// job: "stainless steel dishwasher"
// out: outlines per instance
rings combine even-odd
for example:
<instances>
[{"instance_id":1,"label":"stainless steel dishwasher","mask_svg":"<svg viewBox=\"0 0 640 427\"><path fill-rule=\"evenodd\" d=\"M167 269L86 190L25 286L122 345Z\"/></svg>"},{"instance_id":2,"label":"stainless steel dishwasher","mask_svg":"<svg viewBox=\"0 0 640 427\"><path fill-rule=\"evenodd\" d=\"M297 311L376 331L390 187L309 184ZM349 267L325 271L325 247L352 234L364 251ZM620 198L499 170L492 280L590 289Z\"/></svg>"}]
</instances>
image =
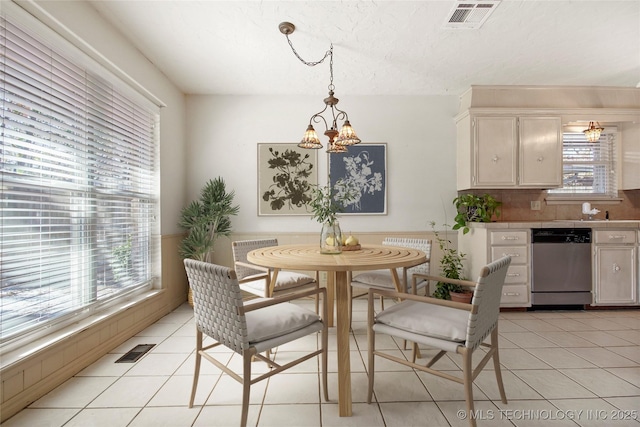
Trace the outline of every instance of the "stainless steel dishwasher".
<instances>
[{"instance_id":1,"label":"stainless steel dishwasher","mask_svg":"<svg viewBox=\"0 0 640 427\"><path fill-rule=\"evenodd\" d=\"M531 285L532 295L532 305L583 305L592 303L591 229L585 228L568 229L564 228L545 228L541 229L532 229L532 281Z\"/></svg>"}]
</instances>

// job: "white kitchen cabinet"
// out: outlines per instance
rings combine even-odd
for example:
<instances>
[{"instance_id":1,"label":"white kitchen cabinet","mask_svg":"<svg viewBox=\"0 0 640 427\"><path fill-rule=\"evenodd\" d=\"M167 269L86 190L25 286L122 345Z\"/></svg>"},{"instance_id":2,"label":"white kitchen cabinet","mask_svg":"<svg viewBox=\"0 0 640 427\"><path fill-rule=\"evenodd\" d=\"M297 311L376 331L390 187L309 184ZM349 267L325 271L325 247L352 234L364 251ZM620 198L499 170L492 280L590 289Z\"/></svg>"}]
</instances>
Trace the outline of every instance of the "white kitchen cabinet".
<instances>
[{"instance_id":1,"label":"white kitchen cabinet","mask_svg":"<svg viewBox=\"0 0 640 427\"><path fill-rule=\"evenodd\" d=\"M490 262L505 256L511 256L511 264L507 272L501 300L501 307L531 307L530 293L530 229L510 229L490 230L482 228L472 228L469 233L465 235L460 231L458 237L458 251L465 254L466 262L465 275L472 280L476 278L483 266Z\"/></svg>"},{"instance_id":2,"label":"white kitchen cabinet","mask_svg":"<svg viewBox=\"0 0 640 427\"><path fill-rule=\"evenodd\" d=\"M620 125L621 135L621 146L620 163L619 184L619 190L625 190L640 189L640 123L623 123Z\"/></svg>"},{"instance_id":3,"label":"white kitchen cabinet","mask_svg":"<svg viewBox=\"0 0 640 427\"><path fill-rule=\"evenodd\" d=\"M506 188L515 186L517 182L517 119L513 117L476 117L473 124L474 128L473 167L474 185L480 188Z\"/></svg>"},{"instance_id":4,"label":"white kitchen cabinet","mask_svg":"<svg viewBox=\"0 0 640 427\"><path fill-rule=\"evenodd\" d=\"M594 246L595 250L594 263L594 305L635 305L639 303L638 294L638 282L637 273L638 263L636 230L594 230Z\"/></svg>"},{"instance_id":5,"label":"white kitchen cabinet","mask_svg":"<svg viewBox=\"0 0 640 427\"><path fill-rule=\"evenodd\" d=\"M562 186L562 153L563 148L561 119L557 117L519 117L519 180L518 185L522 187L551 188Z\"/></svg>"},{"instance_id":6,"label":"white kitchen cabinet","mask_svg":"<svg viewBox=\"0 0 640 427\"><path fill-rule=\"evenodd\" d=\"M562 142L561 121L559 117L549 116L542 117L532 116L492 116L475 115L462 117L457 124L457 172L457 182L458 190L472 189L511 188L554 188L562 185Z\"/></svg>"}]
</instances>

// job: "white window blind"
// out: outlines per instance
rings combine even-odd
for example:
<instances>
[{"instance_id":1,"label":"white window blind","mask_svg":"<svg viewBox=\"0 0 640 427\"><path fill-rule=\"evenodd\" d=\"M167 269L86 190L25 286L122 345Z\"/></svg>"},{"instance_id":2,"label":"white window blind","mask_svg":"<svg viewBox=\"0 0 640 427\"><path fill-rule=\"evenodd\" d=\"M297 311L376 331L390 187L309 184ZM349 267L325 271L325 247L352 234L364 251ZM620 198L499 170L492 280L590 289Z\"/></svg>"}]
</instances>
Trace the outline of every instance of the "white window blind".
<instances>
[{"instance_id":1,"label":"white window blind","mask_svg":"<svg viewBox=\"0 0 640 427\"><path fill-rule=\"evenodd\" d=\"M0 15L1 82L0 189L0 307L1 337L3 341L20 334L55 322L148 285L152 279L152 235L157 205L155 159L157 140L154 129L158 118L158 111L134 100L121 82L99 75L76 61L77 53L72 55L50 47L26 28Z\"/></svg>"},{"instance_id":2,"label":"white window blind","mask_svg":"<svg viewBox=\"0 0 640 427\"><path fill-rule=\"evenodd\" d=\"M617 190L615 140L615 132L602 133L598 142L593 143L587 141L585 135L581 132L563 134L563 188L549 190L549 194L576 195L589 195L617 197Z\"/></svg>"}]
</instances>

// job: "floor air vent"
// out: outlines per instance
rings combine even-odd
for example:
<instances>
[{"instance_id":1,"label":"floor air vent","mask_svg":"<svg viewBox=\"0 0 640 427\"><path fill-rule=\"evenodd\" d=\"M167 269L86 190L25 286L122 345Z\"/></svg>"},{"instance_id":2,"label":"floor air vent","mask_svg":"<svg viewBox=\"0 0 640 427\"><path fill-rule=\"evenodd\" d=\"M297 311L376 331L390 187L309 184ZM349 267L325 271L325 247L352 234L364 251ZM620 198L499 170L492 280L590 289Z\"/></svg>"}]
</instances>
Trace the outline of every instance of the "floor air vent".
<instances>
[{"instance_id":1,"label":"floor air vent","mask_svg":"<svg viewBox=\"0 0 640 427\"><path fill-rule=\"evenodd\" d=\"M455 29L477 29L481 27L500 2L500 0L473 0L469 1L458 1L452 9L448 16L447 20L442 28Z\"/></svg>"},{"instance_id":2,"label":"floor air vent","mask_svg":"<svg viewBox=\"0 0 640 427\"><path fill-rule=\"evenodd\" d=\"M133 363L140 359L140 358L155 346L155 344L140 344L142 345L137 345L131 350L118 359L115 363Z\"/></svg>"}]
</instances>

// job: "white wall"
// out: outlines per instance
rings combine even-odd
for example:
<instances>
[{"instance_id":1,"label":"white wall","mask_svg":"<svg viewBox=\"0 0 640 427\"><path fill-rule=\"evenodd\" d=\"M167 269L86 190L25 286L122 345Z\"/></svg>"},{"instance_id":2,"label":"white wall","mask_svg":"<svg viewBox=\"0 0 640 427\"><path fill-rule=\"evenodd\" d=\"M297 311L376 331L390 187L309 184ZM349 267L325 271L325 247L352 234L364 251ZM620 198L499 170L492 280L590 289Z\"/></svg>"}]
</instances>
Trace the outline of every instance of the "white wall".
<instances>
[{"instance_id":1,"label":"white wall","mask_svg":"<svg viewBox=\"0 0 640 427\"><path fill-rule=\"evenodd\" d=\"M456 195L455 170L455 129L454 116L458 113L458 96L336 96L341 98L340 107L346 111L359 137L366 143L387 143L387 215L342 216L340 220L343 231L403 231L430 230L429 221L434 220L439 226L447 220L453 222L454 210L451 202ZM209 179L220 175L224 178L228 188L236 191L235 202L240 205L240 214L233 219L234 232L311 231L318 229L318 225L307 216L266 217L257 215L257 143L297 143L302 137L311 115L321 110L323 105L321 96L187 96L187 137L188 141L187 164L187 183L189 200L197 198L201 187ZM319 182L325 185L327 174L327 153L319 152ZM319 134L325 130L315 127ZM325 145L326 137L321 137Z\"/></svg>"}]
</instances>

